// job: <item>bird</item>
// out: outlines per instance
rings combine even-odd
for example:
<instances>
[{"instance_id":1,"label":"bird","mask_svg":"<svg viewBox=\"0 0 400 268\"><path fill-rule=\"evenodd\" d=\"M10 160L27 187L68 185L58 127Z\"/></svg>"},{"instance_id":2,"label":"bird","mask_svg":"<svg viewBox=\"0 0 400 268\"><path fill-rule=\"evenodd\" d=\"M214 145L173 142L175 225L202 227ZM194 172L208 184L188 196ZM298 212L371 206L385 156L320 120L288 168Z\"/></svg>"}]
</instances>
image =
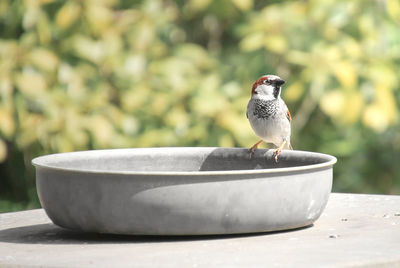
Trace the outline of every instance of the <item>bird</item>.
<instances>
[{"instance_id":1,"label":"bird","mask_svg":"<svg viewBox=\"0 0 400 268\"><path fill-rule=\"evenodd\" d=\"M272 152L276 163L278 162L278 156L283 149L293 149L290 142L291 130L291 123L292 119L288 108L281 96L281 89L285 81L276 75L267 74L262 76L256 80L252 87L251 96L247 106L246 115L254 132L261 140L254 144L249 150L250 155L252 156L257 148L262 142L271 143L278 147Z\"/></svg>"}]
</instances>

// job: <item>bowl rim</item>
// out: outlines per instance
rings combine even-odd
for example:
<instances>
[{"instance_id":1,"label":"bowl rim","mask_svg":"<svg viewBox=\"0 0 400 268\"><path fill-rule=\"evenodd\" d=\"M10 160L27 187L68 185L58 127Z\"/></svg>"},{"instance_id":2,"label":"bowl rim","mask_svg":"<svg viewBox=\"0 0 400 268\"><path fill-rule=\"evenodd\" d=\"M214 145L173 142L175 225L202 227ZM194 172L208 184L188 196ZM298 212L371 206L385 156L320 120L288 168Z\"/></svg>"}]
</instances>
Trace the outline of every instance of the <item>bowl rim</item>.
<instances>
[{"instance_id":1,"label":"bowl rim","mask_svg":"<svg viewBox=\"0 0 400 268\"><path fill-rule=\"evenodd\" d=\"M230 170L200 171L127 171L92 169L60 167L46 163L51 158L62 158L71 155L82 154L86 154L90 155L95 154L105 154L111 152L116 153L125 151L146 150L166 150L170 149L175 150L212 150L219 149L242 150L247 148L231 147L146 147L142 148L125 148L111 149L89 150L50 154L37 157L31 160L32 165L38 168L42 168L54 170L81 173L131 175L152 175L175 176L192 176L215 175L231 175L258 174L281 173L290 173L299 171L312 170L331 167L337 162L337 158L331 155L322 153L298 150L285 150L281 152L285 154L289 153L298 153L316 157L327 158L326 162L314 164L293 167L258 169ZM272 149L256 149L266 153Z\"/></svg>"}]
</instances>

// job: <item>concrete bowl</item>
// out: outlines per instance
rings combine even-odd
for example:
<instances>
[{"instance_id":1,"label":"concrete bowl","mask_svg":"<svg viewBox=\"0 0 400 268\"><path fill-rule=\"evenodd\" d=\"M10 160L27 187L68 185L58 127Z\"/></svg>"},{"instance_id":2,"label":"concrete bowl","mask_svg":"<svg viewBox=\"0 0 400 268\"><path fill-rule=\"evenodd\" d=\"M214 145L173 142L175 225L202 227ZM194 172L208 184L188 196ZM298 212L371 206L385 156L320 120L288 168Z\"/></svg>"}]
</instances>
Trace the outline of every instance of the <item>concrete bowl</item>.
<instances>
[{"instance_id":1,"label":"concrete bowl","mask_svg":"<svg viewBox=\"0 0 400 268\"><path fill-rule=\"evenodd\" d=\"M122 234L169 235L197 235L247 233L284 230L308 226L318 219L327 203L332 185L332 168L336 161L335 157L324 154L300 151L282 151L278 164L273 161L272 150L259 149L251 158L247 149L235 148L188 147L174 148L160 148L116 149L86 151L56 154L39 157L31 160L36 169L37 189L41 204L52 221L62 227L90 232Z\"/></svg>"}]
</instances>

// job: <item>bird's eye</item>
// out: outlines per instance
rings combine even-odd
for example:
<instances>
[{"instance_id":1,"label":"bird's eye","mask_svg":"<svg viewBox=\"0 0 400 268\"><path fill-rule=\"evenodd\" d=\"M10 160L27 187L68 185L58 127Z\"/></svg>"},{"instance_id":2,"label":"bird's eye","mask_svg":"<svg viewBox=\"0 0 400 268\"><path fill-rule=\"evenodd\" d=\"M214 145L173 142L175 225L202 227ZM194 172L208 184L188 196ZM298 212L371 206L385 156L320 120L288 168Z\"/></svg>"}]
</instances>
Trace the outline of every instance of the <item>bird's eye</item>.
<instances>
[{"instance_id":1,"label":"bird's eye","mask_svg":"<svg viewBox=\"0 0 400 268\"><path fill-rule=\"evenodd\" d=\"M263 83L266 84L269 82L267 79L266 80L265 79Z\"/></svg>"}]
</instances>

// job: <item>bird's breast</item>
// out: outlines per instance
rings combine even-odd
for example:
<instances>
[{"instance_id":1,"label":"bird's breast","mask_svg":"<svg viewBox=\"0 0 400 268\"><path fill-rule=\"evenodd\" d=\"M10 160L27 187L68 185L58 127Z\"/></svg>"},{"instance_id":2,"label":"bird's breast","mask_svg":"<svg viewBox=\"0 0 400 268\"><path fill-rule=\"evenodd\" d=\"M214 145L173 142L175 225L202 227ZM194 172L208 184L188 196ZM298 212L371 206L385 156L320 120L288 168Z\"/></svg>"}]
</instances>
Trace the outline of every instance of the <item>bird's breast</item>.
<instances>
[{"instance_id":1,"label":"bird's breast","mask_svg":"<svg viewBox=\"0 0 400 268\"><path fill-rule=\"evenodd\" d=\"M268 119L272 118L276 115L278 108L279 104L277 100L267 100L257 99L253 99L249 101L248 112L248 116L250 116L261 119Z\"/></svg>"},{"instance_id":2,"label":"bird's breast","mask_svg":"<svg viewBox=\"0 0 400 268\"><path fill-rule=\"evenodd\" d=\"M253 129L258 136L265 141L270 142L277 144L281 142L283 137L290 136L290 123L287 119L283 112L281 105L278 100L274 101L274 100L269 101L269 100L252 99L249 103L247 108L247 112L248 118Z\"/></svg>"}]
</instances>

